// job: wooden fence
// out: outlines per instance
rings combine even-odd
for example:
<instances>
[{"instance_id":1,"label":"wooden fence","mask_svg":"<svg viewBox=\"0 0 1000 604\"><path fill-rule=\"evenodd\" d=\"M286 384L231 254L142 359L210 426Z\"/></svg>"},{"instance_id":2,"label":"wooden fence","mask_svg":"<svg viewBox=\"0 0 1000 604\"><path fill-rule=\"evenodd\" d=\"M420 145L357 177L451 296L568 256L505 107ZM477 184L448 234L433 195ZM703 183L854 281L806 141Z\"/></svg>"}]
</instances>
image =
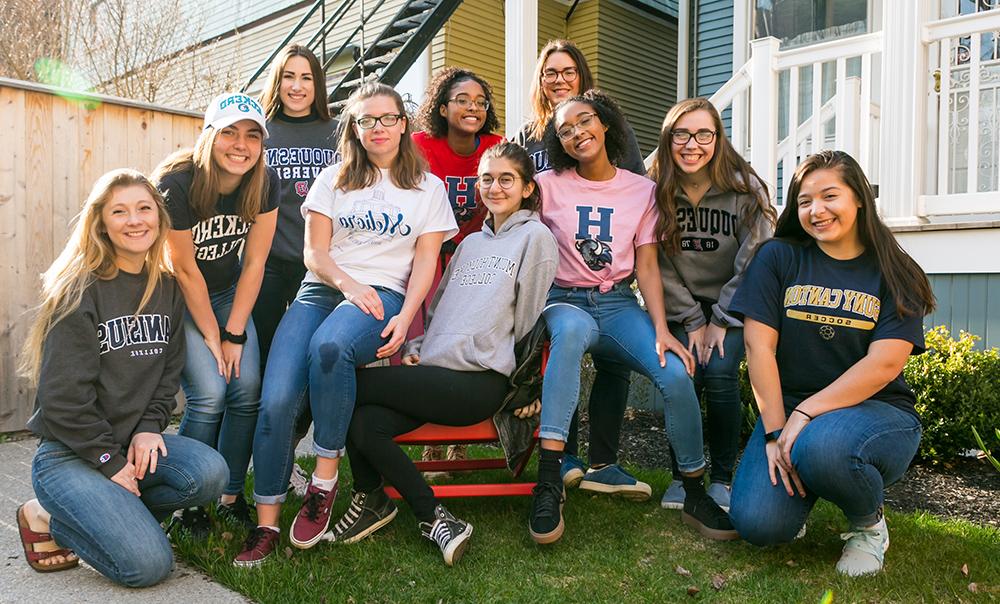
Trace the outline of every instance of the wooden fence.
<instances>
[{"instance_id":1,"label":"wooden fence","mask_svg":"<svg viewBox=\"0 0 1000 604\"><path fill-rule=\"evenodd\" d=\"M147 173L170 152L193 144L202 126L200 115L98 95L82 95L40 85L0 78L0 432L22 430L32 410L34 394L26 380L17 376L16 366L40 287L39 275L49 266L65 242L71 224L96 178L113 168L130 167Z\"/></svg>"}]
</instances>

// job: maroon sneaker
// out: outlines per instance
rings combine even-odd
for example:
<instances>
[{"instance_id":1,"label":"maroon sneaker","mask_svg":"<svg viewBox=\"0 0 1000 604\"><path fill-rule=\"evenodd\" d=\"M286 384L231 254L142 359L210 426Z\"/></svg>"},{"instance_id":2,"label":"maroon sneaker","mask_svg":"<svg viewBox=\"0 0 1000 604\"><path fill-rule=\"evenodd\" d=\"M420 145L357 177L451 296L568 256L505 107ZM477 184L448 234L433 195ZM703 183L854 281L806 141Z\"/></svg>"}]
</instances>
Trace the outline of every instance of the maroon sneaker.
<instances>
[{"instance_id":1,"label":"maroon sneaker","mask_svg":"<svg viewBox=\"0 0 1000 604\"><path fill-rule=\"evenodd\" d=\"M327 530L330 520L332 506L337 494L338 488L336 484L330 491L324 491L310 483L307 489L302 506L291 525L290 540L293 545L301 549L308 549L317 543Z\"/></svg>"},{"instance_id":2,"label":"maroon sneaker","mask_svg":"<svg viewBox=\"0 0 1000 604\"><path fill-rule=\"evenodd\" d=\"M269 528L263 527L256 527L251 531L246 540L241 551L233 561L234 566L241 567L255 567L260 565L275 551L281 534Z\"/></svg>"}]
</instances>

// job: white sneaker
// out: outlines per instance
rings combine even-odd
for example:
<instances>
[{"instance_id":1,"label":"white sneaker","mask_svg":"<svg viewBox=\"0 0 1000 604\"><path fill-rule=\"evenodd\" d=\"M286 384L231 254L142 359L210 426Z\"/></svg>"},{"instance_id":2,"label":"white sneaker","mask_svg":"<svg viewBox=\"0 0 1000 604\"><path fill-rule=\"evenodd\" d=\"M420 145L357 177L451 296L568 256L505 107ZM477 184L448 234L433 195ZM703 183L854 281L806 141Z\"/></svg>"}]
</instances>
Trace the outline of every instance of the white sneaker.
<instances>
[{"instance_id":1,"label":"white sneaker","mask_svg":"<svg viewBox=\"0 0 1000 604\"><path fill-rule=\"evenodd\" d=\"M846 541L841 557L836 566L838 572L850 576L858 576L878 573L882 569L885 553L889 545L889 540L886 522L884 517L871 527L855 527L851 531L841 534L841 538Z\"/></svg>"}]
</instances>

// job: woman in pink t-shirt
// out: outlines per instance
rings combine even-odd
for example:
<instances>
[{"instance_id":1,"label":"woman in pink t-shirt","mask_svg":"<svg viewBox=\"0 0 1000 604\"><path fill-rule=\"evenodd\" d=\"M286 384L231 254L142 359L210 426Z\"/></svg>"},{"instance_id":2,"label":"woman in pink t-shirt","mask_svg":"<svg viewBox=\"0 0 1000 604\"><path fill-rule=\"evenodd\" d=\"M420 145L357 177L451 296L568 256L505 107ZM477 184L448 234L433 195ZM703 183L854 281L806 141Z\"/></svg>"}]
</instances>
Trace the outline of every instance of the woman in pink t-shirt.
<instances>
[{"instance_id":1,"label":"woman in pink t-shirt","mask_svg":"<svg viewBox=\"0 0 1000 604\"><path fill-rule=\"evenodd\" d=\"M710 539L737 539L727 514L707 495L702 482L705 468L700 410L690 375L694 370L694 358L667 328L657 256L655 185L650 179L617 168L625 148L625 120L615 101L600 91L592 90L559 103L543 135L553 170L537 176L542 195L541 218L555 235L559 249L559 267L543 314L550 332L550 353L543 387L540 435L539 483L535 488L528 530L537 543L557 542L563 531L562 507L565 497L559 473L570 423L579 399L581 358L587 351L617 360L648 377L664 396L668 435L674 445L686 492L682 519ZM634 272L649 313L643 311L629 282Z\"/></svg>"}]
</instances>

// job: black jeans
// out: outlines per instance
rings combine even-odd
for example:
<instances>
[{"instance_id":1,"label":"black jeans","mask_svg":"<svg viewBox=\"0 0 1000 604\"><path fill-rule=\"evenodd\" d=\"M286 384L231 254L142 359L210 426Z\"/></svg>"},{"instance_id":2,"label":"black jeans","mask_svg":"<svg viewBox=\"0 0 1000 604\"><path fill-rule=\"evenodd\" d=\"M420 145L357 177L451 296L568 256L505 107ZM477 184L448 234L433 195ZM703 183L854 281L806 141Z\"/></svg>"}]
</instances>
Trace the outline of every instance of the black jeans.
<instances>
[{"instance_id":1,"label":"black jeans","mask_svg":"<svg viewBox=\"0 0 1000 604\"><path fill-rule=\"evenodd\" d=\"M392 366L357 370L357 398L348 434L347 449L356 491L367 492L379 488L383 477L400 492L420 521L431 521L437 502L431 490L407 454L393 439L426 423L459 426L473 425L491 417L499 408L507 391L507 377L493 371L460 371L430 366Z\"/></svg>"},{"instance_id":2,"label":"black jeans","mask_svg":"<svg viewBox=\"0 0 1000 604\"><path fill-rule=\"evenodd\" d=\"M590 395L588 406L590 439L589 452L590 465L616 464L623 418L627 404L631 372L626 365L612 359L593 357L596 373ZM573 415L565 448L565 452L578 457L578 439L579 425L578 412Z\"/></svg>"},{"instance_id":3,"label":"black jeans","mask_svg":"<svg viewBox=\"0 0 1000 604\"><path fill-rule=\"evenodd\" d=\"M288 307L295 298L307 270L302 262L283 260L270 256L267 260L259 293L252 312L253 321L256 326L260 351L261 375L264 375L270 347L277 328ZM312 420L310 406L306 403L296 423L295 432L296 442L302 439L307 433Z\"/></svg>"}]
</instances>

